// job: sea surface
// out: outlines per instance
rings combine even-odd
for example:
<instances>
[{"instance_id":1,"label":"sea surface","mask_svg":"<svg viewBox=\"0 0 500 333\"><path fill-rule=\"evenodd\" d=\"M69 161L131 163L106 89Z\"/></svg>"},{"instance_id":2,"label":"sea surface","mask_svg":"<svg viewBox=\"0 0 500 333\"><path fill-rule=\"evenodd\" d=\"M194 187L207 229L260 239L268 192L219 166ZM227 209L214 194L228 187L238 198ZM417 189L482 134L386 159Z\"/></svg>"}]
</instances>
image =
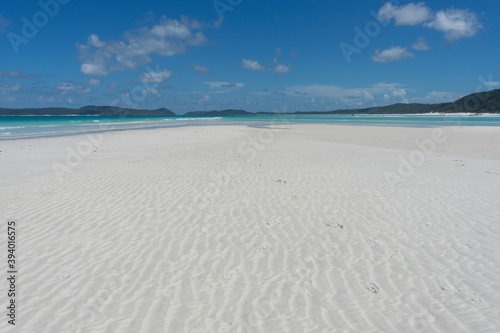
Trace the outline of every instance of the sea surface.
<instances>
[{"instance_id":1,"label":"sea surface","mask_svg":"<svg viewBox=\"0 0 500 333\"><path fill-rule=\"evenodd\" d=\"M7 140L71 135L107 131L176 127L191 126L220 125L245 125L253 127L267 127L275 125L292 124L324 124L380 126L419 127L464 126L500 126L500 115L487 115L471 116L467 114L461 115L440 115L436 114L416 115L287 115L278 114L270 115L196 117L182 116L167 117L163 116L129 116L123 117L117 116L113 117L91 116L4 116L0 117L0 140Z\"/></svg>"}]
</instances>

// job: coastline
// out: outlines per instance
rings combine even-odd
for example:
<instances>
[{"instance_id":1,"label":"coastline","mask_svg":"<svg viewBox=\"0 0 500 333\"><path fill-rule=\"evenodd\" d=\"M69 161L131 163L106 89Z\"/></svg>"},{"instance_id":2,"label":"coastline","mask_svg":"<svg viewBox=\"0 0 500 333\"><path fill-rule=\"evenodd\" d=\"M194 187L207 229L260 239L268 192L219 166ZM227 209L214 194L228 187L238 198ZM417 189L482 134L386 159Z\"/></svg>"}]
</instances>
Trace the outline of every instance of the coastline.
<instances>
[{"instance_id":1,"label":"coastline","mask_svg":"<svg viewBox=\"0 0 500 333\"><path fill-rule=\"evenodd\" d=\"M298 115L288 114L260 115L205 116L177 116L173 117L159 116L137 116L123 117L117 116L113 117L107 116L32 116L0 117L0 141L65 136L96 133L101 133L113 131L166 128L192 126L223 125L245 125L251 127L264 127L270 124L324 124L358 126L413 127L478 126L500 126L500 116L490 114L471 117L467 114L444 115L440 114L423 114L401 115L395 114L373 115Z\"/></svg>"},{"instance_id":2,"label":"coastline","mask_svg":"<svg viewBox=\"0 0 500 333\"><path fill-rule=\"evenodd\" d=\"M164 328L169 331L287 331L347 330L396 332L407 331L491 331L500 327L499 312L500 248L500 147L500 127L429 127L425 128L277 123L266 129L242 125L174 127L149 130L131 130L62 137L1 141L2 219L18 221L22 288L20 295L19 327L29 331L153 331Z\"/></svg>"}]
</instances>

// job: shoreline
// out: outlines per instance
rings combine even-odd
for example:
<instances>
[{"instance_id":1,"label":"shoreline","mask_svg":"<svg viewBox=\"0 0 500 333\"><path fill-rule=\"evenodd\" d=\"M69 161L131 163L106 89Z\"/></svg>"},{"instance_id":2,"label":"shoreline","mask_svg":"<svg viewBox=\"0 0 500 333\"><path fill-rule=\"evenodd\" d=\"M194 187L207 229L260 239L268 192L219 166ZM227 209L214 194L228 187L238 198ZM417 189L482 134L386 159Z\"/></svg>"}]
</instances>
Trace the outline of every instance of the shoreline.
<instances>
[{"instance_id":1,"label":"shoreline","mask_svg":"<svg viewBox=\"0 0 500 333\"><path fill-rule=\"evenodd\" d=\"M500 116L500 112L493 113L483 112L468 112L446 113L433 112L423 113L369 113L371 114L355 113L351 114L347 113L341 113L337 114L333 113L326 113L329 111L307 111L303 113L300 110L299 113L267 113L249 112L249 114L221 115L185 115L187 114L179 115L106 115L76 114L47 115L8 115L0 114L0 119L3 117L76 117L74 116L83 117L217 117L246 116L246 115L253 116L258 116L265 115L263 116L284 115L331 115L346 116L350 115L363 116L426 116L432 115L443 116L469 116L473 115L484 116Z\"/></svg>"},{"instance_id":2,"label":"shoreline","mask_svg":"<svg viewBox=\"0 0 500 333\"><path fill-rule=\"evenodd\" d=\"M251 127L265 127L270 123L295 124L299 125L320 124L330 125L392 127L423 128L465 126L494 127L500 127L500 116L486 116L472 117L461 115L446 116L434 114L412 115L339 115L325 116L311 115L275 114L277 115L233 116L208 116L189 117L179 116L171 117L159 116L155 117L147 116L134 116L129 118L102 116L82 116L81 119L91 119L91 122L81 120L65 123L61 121L45 121L51 117L62 118L58 116L48 116L38 117L41 123L33 122L6 122L2 124L0 119L0 142L14 140L58 137L117 131L140 130L196 126L212 126L241 125ZM161 118L162 122L152 121L152 118ZM103 124L101 120L109 120L112 122ZM9 117L16 119L20 117ZM126 120L135 120L131 122Z\"/></svg>"},{"instance_id":3,"label":"shoreline","mask_svg":"<svg viewBox=\"0 0 500 333\"><path fill-rule=\"evenodd\" d=\"M269 124L261 127L239 124L195 125L164 127L148 129L121 129L90 132L60 136L15 139L0 141L1 152L3 159L0 164L0 170L11 185L16 185L14 179L19 179L19 173L26 179L35 179L39 176L58 176L58 170L64 174L68 173L66 167L69 161L71 171L115 162L111 158L121 161L129 155L123 147L128 146L137 151L144 147L140 141L146 137L147 142L154 140L161 142L161 146L150 147L150 154L155 154L166 148L175 149L190 144L200 144L200 141L187 144L185 131L190 136L199 133L207 133L220 130L230 136L240 137L254 131L273 131L273 126ZM415 144L415 140L425 140L431 137L431 132L438 129L448 133L460 133L467 136L460 139L459 143L447 148L449 153L479 157L490 156L500 159L500 151L495 150L484 153L481 147L500 138L500 127L488 126L409 127L357 125L277 123L274 126L285 130L306 129L300 136L309 139L308 134L319 140L324 140L338 144L353 144L363 146L381 147L411 151L420 149ZM36 158L39 162L35 168L42 172L29 172L31 168L29 161ZM163 142L159 138L168 138L171 134L170 142ZM398 140L391 139L393 135L399 136ZM114 150L122 151L123 153L110 153ZM2 181L0 187L2 188L7 181ZM412 132L410 139L405 138ZM27 152L30 155L19 155ZM358 131L361 127L365 131ZM443 144L450 146L450 142ZM444 152L438 149L437 153ZM333 133L327 133L333 129Z\"/></svg>"}]
</instances>

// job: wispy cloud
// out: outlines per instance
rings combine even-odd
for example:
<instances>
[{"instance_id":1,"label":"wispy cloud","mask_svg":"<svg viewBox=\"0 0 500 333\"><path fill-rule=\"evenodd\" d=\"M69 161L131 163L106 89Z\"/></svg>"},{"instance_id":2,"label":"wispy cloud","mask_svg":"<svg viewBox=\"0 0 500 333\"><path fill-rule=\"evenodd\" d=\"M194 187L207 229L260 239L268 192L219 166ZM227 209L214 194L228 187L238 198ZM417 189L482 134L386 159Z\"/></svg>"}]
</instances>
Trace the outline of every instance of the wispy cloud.
<instances>
[{"instance_id":1,"label":"wispy cloud","mask_svg":"<svg viewBox=\"0 0 500 333\"><path fill-rule=\"evenodd\" d=\"M21 79L37 79L41 77L41 75L37 74L26 74L20 71L15 70L7 72L1 71L0 72L0 78L4 78Z\"/></svg>"},{"instance_id":2,"label":"wispy cloud","mask_svg":"<svg viewBox=\"0 0 500 333\"><path fill-rule=\"evenodd\" d=\"M130 31L125 32L122 40L114 40L104 41L96 34L92 34L87 38L87 43L78 45L79 53L79 57L82 63L80 68L82 73L88 75L107 75L111 72L116 72L126 70L132 70L151 62L151 55L157 55L167 57L186 52L186 46L199 46L207 43L207 39L202 32L195 30L201 30L203 25L196 20L192 20L184 16L179 20L169 19L163 16L159 23L151 28L145 27Z\"/></svg>"},{"instance_id":3,"label":"wispy cloud","mask_svg":"<svg viewBox=\"0 0 500 333\"><path fill-rule=\"evenodd\" d=\"M209 74L210 70L207 66L198 64L192 64L188 66L192 68L196 71L199 76L205 76Z\"/></svg>"},{"instance_id":4,"label":"wispy cloud","mask_svg":"<svg viewBox=\"0 0 500 333\"><path fill-rule=\"evenodd\" d=\"M419 51L426 51L430 49L424 37L419 37L412 46L413 49Z\"/></svg>"},{"instance_id":5,"label":"wispy cloud","mask_svg":"<svg viewBox=\"0 0 500 333\"><path fill-rule=\"evenodd\" d=\"M396 83L379 83L367 87L349 88L339 86L325 85L299 85L287 87L284 93L285 95L298 97L307 99L307 103L312 105L326 107L328 105L331 107L339 106L344 107L365 107L379 105L386 105L392 103L404 103L408 102L407 95L407 90L403 85ZM269 94L276 92L267 92ZM263 92L258 93L263 95Z\"/></svg>"},{"instance_id":6,"label":"wispy cloud","mask_svg":"<svg viewBox=\"0 0 500 333\"><path fill-rule=\"evenodd\" d=\"M402 60L402 59L407 58L412 58L415 56L405 48L397 46L398 47L392 47L388 49L382 51L378 50L375 50L375 52L372 56L371 59L376 62L381 63L385 63Z\"/></svg>"},{"instance_id":7,"label":"wispy cloud","mask_svg":"<svg viewBox=\"0 0 500 333\"><path fill-rule=\"evenodd\" d=\"M500 82L484 82L484 86L485 85L489 87L495 87L500 86Z\"/></svg>"},{"instance_id":8,"label":"wispy cloud","mask_svg":"<svg viewBox=\"0 0 500 333\"><path fill-rule=\"evenodd\" d=\"M160 83L165 81L169 79L173 74L171 71L164 69L160 71L153 71L145 72L140 75L139 80L144 83Z\"/></svg>"},{"instance_id":9,"label":"wispy cloud","mask_svg":"<svg viewBox=\"0 0 500 333\"><path fill-rule=\"evenodd\" d=\"M309 97L322 97L337 98L342 97L346 98L351 97L361 97L371 95L379 95L388 93L393 94L394 91L400 91L404 89L401 84L395 83L379 83L367 87L355 88L347 88L339 86L329 85L299 85L287 87L285 93L288 95L299 96L301 95Z\"/></svg>"},{"instance_id":10,"label":"wispy cloud","mask_svg":"<svg viewBox=\"0 0 500 333\"><path fill-rule=\"evenodd\" d=\"M17 96L8 96L0 99L0 101L1 101L8 104L19 103L20 98Z\"/></svg>"},{"instance_id":11,"label":"wispy cloud","mask_svg":"<svg viewBox=\"0 0 500 333\"><path fill-rule=\"evenodd\" d=\"M102 81L98 79L89 79L87 83L88 85L97 86L102 84Z\"/></svg>"},{"instance_id":12,"label":"wispy cloud","mask_svg":"<svg viewBox=\"0 0 500 333\"><path fill-rule=\"evenodd\" d=\"M411 99L412 102L421 103L428 103L432 104L435 103L452 102L462 97L458 94L453 92L447 92L433 91L428 93L427 94L427 95L423 97L415 97Z\"/></svg>"},{"instance_id":13,"label":"wispy cloud","mask_svg":"<svg viewBox=\"0 0 500 333\"><path fill-rule=\"evenodd\" d=\"M38 103L54 103L56 100L54 96L46 97L42 96L38 96L37 100L35 101Z\"/></svg>"},{"instance_id":14,"label":"wispy cloud","mask_svg":"<svg viewBox=\"0 0 500 333\"><path fill-rule=\"evenodd\" d=\"M242 62L242 67L245 69L253 71L260 71L262 72L268 70L273 72L277 74L283 74L288 73L292 71L292 67L288 65L282 64L278 64L278 61L276 57L272 59L274 60L273 61L276 65L273 67L268 67L267 69L260 63L256 60L248 59L243 59Z\"/></svg>"},{"instance_id":15,"label":"wispy cloud","mask_svg":"<svg viewBox=\"0 0 500 333\"><path fill-rule=\"evenodd\" d=\"M235 82L212 81L211 81L207 82L202 82L207 85L212 89L238 89L243 87L244 85L243 83Z\"/></svg>"},{"instance_id":16,"label":"wispy cloud","mask_svg":"<svg viewBox=\"0 0 500 333\"><path fill-rule=\"evenodd\" d=\"M92 92L92 88L88 87L84 87L83 85L76 85L73 83L64 81L59 83L55 86L55 89L59 94L64 95L71 92L76 92L82 94L84 94Z\"/></svg>"},{"instance_id":17,"label":"wispy cloud","mask_svg":"<svg viewBox=\"0 0 500 333\"><path fill-rule=\"evenodd\" d=\"M66 91L76 90L83 89L83 86L79 85L80 86L75 86L73 83L69 82L61 82L57 84L56 87L57 90Z\"/></svg>"},{"instance_id":18,"label":"wispy cloud","mask_svg":"<svg viewBox=\"0 0 500 333\"><path fill-rule=\"evenodd\" d=\"M199 97L193 98L191 99L190 104L202 105L206 106L211 105L211 99L209 95L204 95Z\"/></svg>"},{"instance_id":19,"label":"wispy cloud","mask_svg":"<svg viewBox=\"0 0 500 333\"><path fill-rule=\"evenodd\" d=\"M0 82L0 94L13 93L21 91L22 87L20 84L16 84L12 85L8 84L4 84Z\"/></svg>"}]
</instances>

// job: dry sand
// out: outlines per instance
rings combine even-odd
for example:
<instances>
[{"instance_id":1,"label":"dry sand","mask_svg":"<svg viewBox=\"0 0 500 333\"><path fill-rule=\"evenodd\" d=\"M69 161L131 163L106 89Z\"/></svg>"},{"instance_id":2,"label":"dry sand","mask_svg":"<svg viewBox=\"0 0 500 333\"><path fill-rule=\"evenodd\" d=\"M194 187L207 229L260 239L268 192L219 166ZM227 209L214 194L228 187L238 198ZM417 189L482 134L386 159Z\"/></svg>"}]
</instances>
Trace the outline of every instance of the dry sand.
<instances>
[{"instance_id":1,"label":"dry sand","mask_svg":"<svg viewBox=\"0 0 500 333\"><path fill-rule=\"evenodd\" d=\"M290 125L285 128L259 129L240 126L194 127L104 133L97 135L0 142L0 211L2 222L15 221L17 230L17 303L16 332L496 332L500 331L500 128L397 128L320 125ZM5 313L7 281L2 278L2 308ZM0 330L11 329L4 313ZM3 274L7 271L5 258L0 264ZM0 237L5 245L6 229Z\"/></svg>"}]
</instances>

